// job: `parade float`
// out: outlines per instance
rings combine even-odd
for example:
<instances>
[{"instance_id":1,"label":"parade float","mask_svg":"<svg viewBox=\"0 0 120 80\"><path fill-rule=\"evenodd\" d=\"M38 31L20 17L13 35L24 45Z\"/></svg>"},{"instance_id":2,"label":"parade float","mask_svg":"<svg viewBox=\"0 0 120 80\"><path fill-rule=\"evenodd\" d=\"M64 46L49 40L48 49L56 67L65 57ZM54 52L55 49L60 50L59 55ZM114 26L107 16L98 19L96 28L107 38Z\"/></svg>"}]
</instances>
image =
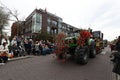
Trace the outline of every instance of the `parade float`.
<instances>
[{"instance_id":1,"label":"parade float","mask_svg":"<svg viewBox=\"0 0 120 80\"><path fill-rule=\"evenodd\" d=\"M88 30L80 30L78 33L80 34L76 36L71 36L69 37L62 33L58 34L58 36L56 38L56 46L55 53L58 59L65 60L67 59L67 55L71 55L76 62L82 64L87 64L87 63L89 59L89 57L94 58L96 57L96 51L97 53L96 48L96 44L94 39L92 39L93 37L92 33Z\"/></svg>"}]
</instances>

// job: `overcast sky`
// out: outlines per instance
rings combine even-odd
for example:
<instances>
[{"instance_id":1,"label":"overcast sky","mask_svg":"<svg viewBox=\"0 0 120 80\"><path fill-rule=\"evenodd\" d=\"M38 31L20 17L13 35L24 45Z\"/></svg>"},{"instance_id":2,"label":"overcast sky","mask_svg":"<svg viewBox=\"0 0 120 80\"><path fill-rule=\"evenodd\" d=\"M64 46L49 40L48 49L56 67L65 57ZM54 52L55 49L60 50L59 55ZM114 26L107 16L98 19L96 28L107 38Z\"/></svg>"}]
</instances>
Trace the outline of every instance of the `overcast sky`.
<instances>
[{"instance_id":1,"label":"overcast sky","mask_svg":"<svg viewBox=\"0 0 120 80\"><path fill-rule=\"evenodd\" d=\"M112 40L116 38L116 37L120 35L120 0L0 0L2 3L12 10L13 10L17 9L19 13L19 19L23 20L22 19L27 17L35 8L39 9L40 8L44 9L46 8L48 12L55 14L60 17L63 18L63 21L78 28L82 28L86 29L90 27L91 29L92 27L93 31L97 30L101 30L104 34L104 39Z\"/></svg>"}]
</instances>

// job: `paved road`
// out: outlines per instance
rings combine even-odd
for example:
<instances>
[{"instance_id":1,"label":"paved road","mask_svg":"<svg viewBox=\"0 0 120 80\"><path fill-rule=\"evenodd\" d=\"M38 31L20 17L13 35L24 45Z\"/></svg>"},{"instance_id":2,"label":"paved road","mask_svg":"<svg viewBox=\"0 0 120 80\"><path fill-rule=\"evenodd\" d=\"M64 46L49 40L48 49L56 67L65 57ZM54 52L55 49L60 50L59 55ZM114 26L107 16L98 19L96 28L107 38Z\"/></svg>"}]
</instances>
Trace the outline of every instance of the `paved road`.
<instances>
[{"instance_id":1,"label":"paved road","mask_svg":"<svg viewBox=\"0 0 120 80\"><path fill-rule=\"evenodd\" d=\"M56 60L53 54L52 55L42 56L33 56L35 57L19 60L9 62L5 65L4 66L0 66L0 80L113 80L112 77L112 62L110 62L109 57L109 55L110 53L108 48L106 48L103 52L103 54L101 54L97 55L95 59L90 59L87 65L81 65L77 64L73 61L69 60L63 63Z\"/></svg>"}]
</instances>

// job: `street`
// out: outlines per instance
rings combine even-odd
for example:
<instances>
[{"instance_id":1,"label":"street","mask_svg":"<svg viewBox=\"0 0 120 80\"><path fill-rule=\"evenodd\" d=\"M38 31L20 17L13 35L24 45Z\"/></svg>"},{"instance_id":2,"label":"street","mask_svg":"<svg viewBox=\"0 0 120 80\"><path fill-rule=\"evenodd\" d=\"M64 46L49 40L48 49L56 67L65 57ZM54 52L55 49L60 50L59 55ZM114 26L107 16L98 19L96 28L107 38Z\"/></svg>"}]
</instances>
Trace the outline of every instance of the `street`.
<instances>
[{"instance_id":1,"label":"street","mask_svg":"<svg viewBox=\"0 0 120 80\"><path fill-rule=\"evenodd\" d=\"M113 80L112 73L113 64L110 60L109 55L110 55L110 51L109 47L108 47L104 49L102 53L97 55L96 58L92 59L89 60L88 64L84 65L77 64L73 61L72 60L68 60L65 62L60 62L57 60L56 59L54 54L43 56L34 56L30 58L18 60L9 62L5 65L4 66L0 66L0 80Z\"/></svg>"}]
</instances>

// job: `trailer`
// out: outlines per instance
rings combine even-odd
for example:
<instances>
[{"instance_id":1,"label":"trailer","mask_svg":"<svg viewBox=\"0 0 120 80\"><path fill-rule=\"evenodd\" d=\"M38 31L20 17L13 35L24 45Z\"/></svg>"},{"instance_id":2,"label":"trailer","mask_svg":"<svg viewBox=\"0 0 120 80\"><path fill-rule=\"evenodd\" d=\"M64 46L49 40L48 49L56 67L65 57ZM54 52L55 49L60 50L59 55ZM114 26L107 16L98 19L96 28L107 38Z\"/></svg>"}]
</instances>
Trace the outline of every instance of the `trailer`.
<instances>
[{"instance_id":1,"label":"trailer","mask_svg":"<svg viewBox=\"0 0 120 80\"><path fill-rule=\"evenodd\" d=\"M103 36L105 35L100 31L94 31L92 32L93 36L94 40L95 39L96 44L96 48L97 54L101 53L102 51L102 49L104 49Z\"/></svg>"}]
</instances>

